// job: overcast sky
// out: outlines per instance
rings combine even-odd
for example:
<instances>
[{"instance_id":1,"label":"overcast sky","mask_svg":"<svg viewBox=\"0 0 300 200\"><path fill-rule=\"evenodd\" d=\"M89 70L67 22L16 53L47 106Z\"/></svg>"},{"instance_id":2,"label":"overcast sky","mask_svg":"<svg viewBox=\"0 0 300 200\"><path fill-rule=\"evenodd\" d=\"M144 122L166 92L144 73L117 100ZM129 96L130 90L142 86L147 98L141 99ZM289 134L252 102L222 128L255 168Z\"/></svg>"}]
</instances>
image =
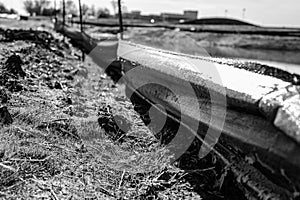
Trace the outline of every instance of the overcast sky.
<instances>
[{"instance_id":1,"label":"overcast sky","mask_svg":"<svg viewBox=\"0 0 300 200\"><path fill-rule=\"evenodd\" d=\"M221 16L225 16L225 10L228 10L227 17L242 18L243 8L246 8L246 20L259 24L265 25L288 26L295 26L300 27L300 0L123 0L129 11L134 10L141 10L145 14L154 13L152 14L157 14L161 12L178 12L180 13L184 10L199 10L199 17ZM111 0L82 0L82 2L91 5L95 5L95 7L108 7L112 12ZM8 7L17 9L21 13L23 9L23 0L0 0L2 2ZM59 3L61 0L57 0ZM77 4L77 0L73 0L75 1Z\"/></svg>"}]
</instances>

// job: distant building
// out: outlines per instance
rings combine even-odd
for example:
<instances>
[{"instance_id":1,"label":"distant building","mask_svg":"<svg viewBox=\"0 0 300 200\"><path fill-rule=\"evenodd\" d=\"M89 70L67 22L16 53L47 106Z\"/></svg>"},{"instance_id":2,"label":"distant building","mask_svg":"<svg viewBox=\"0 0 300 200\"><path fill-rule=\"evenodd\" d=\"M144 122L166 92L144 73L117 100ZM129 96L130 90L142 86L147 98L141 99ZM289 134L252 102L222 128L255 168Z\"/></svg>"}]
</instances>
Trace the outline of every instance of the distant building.
<instances>
[{"instance_id":1,"label":"distant building","mask_svg":"<svg viewBox=\"0 0 300 200\"><path fill-rule=\"evenodd\" d=\"M178 21L181 20L185 18L182 14L170 13L161 13L161 16L164 21L176 21L174 20Z\"/></svg>"},{"instance_id":2,"label":"distant building","mask_svg":"<svg viewBox=\"0 0 300 200\"><path fill-rule=\"evenodd\" d=\"M141 15L141 11L135 10L137 11L131 11L131 15L133 16L140 17Z\"/></svg>"},{"instance_id":3,"label":"distant building","mask_svg":"<svg viewBox=\"0 0 300 200\"><path fill-rule=\"evenodd\" d=\"M159 15L152 15L154 14L146 15L142 15L141 11L135 10L137 11L132 11L128 13L124 13L123 16L126 19L136 20L140 20L154 23L155 22L161 22L162 20L161 16Z\"/></svg>"},{"instance_id":4,"label":"distant building","mask_svg":"<svg viewBox=\"0 0 300 200\"><path fill-rule=\"evenodd\" d=\"M197 19L198 15L198 11L195 11L188 10L184 11L184 14L170 13L161 13L161 17L163 21L180 21L185 20L183 21L189 20L193 20Z\"/></svg>"},{"instance_id":5,"label":"distant building","mask_svg":"<svg viewBox=\"0 0 300 200\"><path fill-rule=\"evenodd\" d=\"M183 14L173 13L162 13L159 15L143 15L142 16L141 11L137 10L126 13L123 13L123 17L126 19L139 20L153 21L158 22L165 21L172 22L176 22L187 21L196 20L198 16L198 11L186 10Z\"/></svg>"},{"instance_id":6,"label":"distant building","mask_svg":"<svg viewBox=\"0 0 300 200\"><path fill-rule=\"evenodd\" d=\"M184 11L184 16L188 19L192 20L196 20L198 17L198 11L197 11L188 10Z\"/></svg>"},{"instance_id":7,"label":"distant building","mask_svg":"<svg viewBox=\"0 0 300 200\"><path fill-rule=\"evenodd\" d=\"M135 10L137 11L126 12L128 13L123 13L123 17L125 18L134 19L140 19L141 17L141 11Z\"/></svg>"},{"instance_id":8,"label":"distant building","mask_svg":"<svg viewBox=\"0 0 300 200\"><path fill-rule=\"evenodd\" d=\"M160 15L152 15L154 14L145 16L145 18L143 19L152 20L152 19L155 20L157 22L163 21L162 20L162 19Z\"/></svg>"}]
</instances>

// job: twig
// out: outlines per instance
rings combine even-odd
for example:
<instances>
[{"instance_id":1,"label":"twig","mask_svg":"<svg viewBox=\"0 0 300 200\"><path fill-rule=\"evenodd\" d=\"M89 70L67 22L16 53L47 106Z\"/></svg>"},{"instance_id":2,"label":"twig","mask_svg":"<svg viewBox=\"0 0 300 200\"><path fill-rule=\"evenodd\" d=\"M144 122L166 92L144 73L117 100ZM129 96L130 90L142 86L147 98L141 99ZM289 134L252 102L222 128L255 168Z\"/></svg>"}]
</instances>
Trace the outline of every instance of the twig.
<instances>
[{"instance_id":1,"label":"twig","mask_svg":"<svg viewBox=\"0 0 300 200\"><path fill-rule=\"evenodd\" d=\"M221 190L226 177L227 177L230 166L226 166L224 170L224 173L222 174L220 179L219 190Z\"/></svg>"},{"instance_id":2,"label":"twig","mask_svg":"<svg viewBox=\"0 0 300 200\"><path fill-rule=\"evenodd\" d=\"M78 140L80 140L82 139L78 136L68 131L63 128L59 128L60 130L61 131L66 134Z\"/></svg>"},{"instance_id":3,"label":"twig","mask_svg":"<svg viewBox=\"0 0 300 200\"><path fill-rule=\"evenodd\" d=\"M15 128L19 131L25 134L27 134L34 137L35 135L32 131L28 131L21 128L17 126L14 126L14 128ZM43 134L40 135L45 136Z\"/></svg>"},{"instance_id":4,"label":"twig","mask_svg":"<svg viewBox=\"0 0 300 200\"><path fill-rule=\"evenodd\" d=\"M123 171L120 182L119 183L118 189L119 191L123 183L124 177L126 172L124 169Z\"/></svg>"},{"instance_id":5,"label":"twig","mask_svg":"<svg viewBox=\"0 0 300 200\"><path fill-rule=\"evenodd\" d=\"M65 147L57 145L51 145L51 147L57 148L61 150L67 151L68 152L77 154L77 152L73 150L69 149L66 148L68 147Z\"/></svg>"},{"instance_id":6,"label":"twig","mask_svg":"<svg viewBox=\"0 0 300 200\"><path fill-rule=\"evenodd\" d=\"M52 187L49 187L48 189L55 200L58 200L58 198L56 194L53 190Z\"/></svg>"},{"instance_id":7,"label":"twig","mask_svg":"<svg viewBox=\"0 0 300 200\"><path fill-rule=\"evenodd\" d=\"M184 177L190 173L198 173L207 171L215 169L215 167L211 167L211 168L204 169L190 170L184 170L184 174L179 177L178 180Z\"/></svg>"},{"instance_id":8,"label":"twig","mask_svg":"<svg viewBox=\"0 0 300 200\"><path fill-rule=\"evenodd\" d=\"M68 118L63 118L59 119L55 119L50 121L44 121L41 123L46 123L47 124L55 122L63 121L67 121L71 119Z\"/></svg>"},{"instance_id":9,"label":"twig","mask_svg":"<svg viewBox=\"0 0 300 200\"><path fill-rule=\"evenodd\" d=\"M16 161L31 162L44 162L50 158L52 156L49 156L43 159L23 159L13 158L9 160Z\"/></svg>"},{"instance_id":10,"label":"twig","mask_svg":"<svg viewBox=\"0 0 300 200\"><path fill-rule=\"evenodd\" d=\"M106 195L116 198L116 196L112 194L108 191L102 187L98 186L98 187L100 190L100 192ZM100 185L101 183L97 178L96 180Z\"/></svg>"},{"instance_id":11,"label":"twig","mask_svg":"<svg viewBox=\"0 0 300 200\"><path fill-rule=\"evenodd\" d=\"M209 171L215 169L215 167L212 167L204 169L188 170L184 170L184 172L189 173L196 173Z\"/></svg>"},{"instance_id":12,"label":"twig","mask_svg":"<svg viewBox=\"0 0 300 200\"><path fill-rule=\"evenodd\" d=\"M11 171L16 172L17 170L15 168L5 165L2 163L0 163L0 166Z\"/></svg>"}]
</instances>

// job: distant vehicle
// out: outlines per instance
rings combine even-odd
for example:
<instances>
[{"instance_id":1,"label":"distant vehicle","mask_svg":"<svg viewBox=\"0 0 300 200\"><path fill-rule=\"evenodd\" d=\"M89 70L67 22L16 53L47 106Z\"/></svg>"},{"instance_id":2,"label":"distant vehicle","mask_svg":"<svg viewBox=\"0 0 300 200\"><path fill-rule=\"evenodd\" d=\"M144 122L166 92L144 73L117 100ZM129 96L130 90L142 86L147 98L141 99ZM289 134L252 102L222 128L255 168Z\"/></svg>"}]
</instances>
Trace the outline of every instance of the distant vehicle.
<instances>
[{"instance_id":1,"label":"distant vehicle","mask_svg":"<svg viewBox=\"0 0 300 200\"><path fill-rule=\"evenodd\" d=\"M29 20L29 16L21 15L20 18L20 20Z\"/></svg>"}]
</instances>

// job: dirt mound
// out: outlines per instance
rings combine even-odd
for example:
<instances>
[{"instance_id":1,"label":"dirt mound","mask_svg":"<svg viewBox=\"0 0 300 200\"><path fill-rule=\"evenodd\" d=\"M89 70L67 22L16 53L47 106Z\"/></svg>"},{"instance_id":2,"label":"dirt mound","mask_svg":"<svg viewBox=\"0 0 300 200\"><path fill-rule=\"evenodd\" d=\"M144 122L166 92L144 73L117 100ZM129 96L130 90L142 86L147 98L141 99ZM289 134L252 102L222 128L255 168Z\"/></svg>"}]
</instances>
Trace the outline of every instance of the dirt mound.
<instances>
[{"instance_id":1,"label":"dirt mound","mask_svg":"<svg viewBox=\"0 0 300 200\"><path fill-rule=\"evenodd\" d=\"M256 25L243 21L235 19L225 18L203 18L201 19L200 19L189 21L183 22L182 24L202 25L229 25L246 26L256 26Z\"/></svg>"},{"instance_id":2,"label":"dirt mound","mask_svg":"<svg viewBox=\"0 0 300 200\"><path fill-rule=\"evenodd\" d=\"M26 75L26 74L23 70L21 66L22 64L23 66L23 62L20 57L21 56L15 55L13 55L9 57L6 62L4 68L6 71L14 75L19 75L17 76L25 77Z\"/></svg>"}]
</instances>

